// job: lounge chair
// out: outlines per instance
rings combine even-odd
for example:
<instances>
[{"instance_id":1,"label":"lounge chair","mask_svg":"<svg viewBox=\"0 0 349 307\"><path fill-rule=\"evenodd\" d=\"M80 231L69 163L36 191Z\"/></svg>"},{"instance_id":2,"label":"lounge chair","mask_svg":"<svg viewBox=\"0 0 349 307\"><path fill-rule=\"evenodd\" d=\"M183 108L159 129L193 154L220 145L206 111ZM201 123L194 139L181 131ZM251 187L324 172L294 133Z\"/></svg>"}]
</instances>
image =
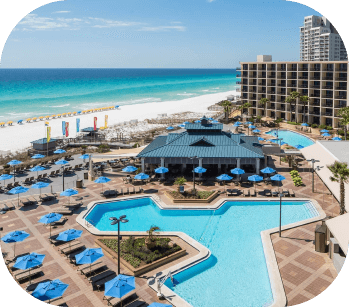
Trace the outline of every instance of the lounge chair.
<instances>
[{"instance_id":1,"label":"lounge chair","mask_svg":"<svg viewBox=\"0 0 349 307\"><path fill-rule=\"evenodd\" d=\"M272 196L277 197L279 194L278 188L277 190L276 188L272 190Z\"/></svg>"},{"instance_id":2,"label":"lounge chair","mask_svg":"<svg viewBox=\"0 0 349 307\"><path fill-rule=\"evenodd\" d=\"M77 271L80 271L81 275L84 275L86 279L89 276L87 275L93 276L91 275L96 275L96 272L107 266L101 261L95 263L90 266L90 265L83 266L78 268Z\"/></svg>"},{"instance_id":3,"label":"lounge chair","mask_svg":"<svg viewBox=\"0 0 349 307\"><path fill-rule=\"evenodd\" d=\"M51 199L56 199L57 198L57 194L53 192L54 193L45 193L45 196L48 197L53 198Z\"/></svg>"},{"instance_id":4,"label":"lounge chair","mask_svg":"<svg viewBox=\"0 0 349 307\"><path fill-rule=\"evenodd\" d=\"M48 179L48 177L47 173L44 173L42 176L42 181L44 179Z\"/></svg>"},{"instance_id":5,"label":"lounge chair","mask_svg":"<svg viewBox=\"0 0 349 307\"><path fill-rule=\"evenodd\" d=\"M30 179L28 176L23 182L24 185L30 185L31 183Z\"/></svg>"},{"instance_id":6,"label":"lounge chair","mask_svg":"<svg viewBox=\"0 0 349 307\"><path fill-rule=\"evenodd\" d=\"M72 245L64 246L64 247L59 249L61 253L67 256L72 253L81 249L85 247L81 242L77 241L72 243L70 244Z\"/></svg>"},{"instance_id":7,"label":"lounge chair","mask_svg":"<svg viewBox=\"0 0 349 307\"><path fill-rule=\"evenodd\" d=\"M25 270L20 272L16 274L14 274L14 277L17 282L21 282L38 274L42 272L41 268L40 267L32 269L31 269L29 273L29 270Z\"/></svg>"},{"instance_id":8,"label":"lounge chair","mask_svg":"<svg viewBox=\"0 0 349 307\"><path fill-rule=\"evenodd\" d=\"M17 182L14 182L14 187L16 187L20 186L19 182L15 181Z\"/></svg>"},{"instance_id":9,"label":"lounge chair","mask_svg":"<svg viewBox=\"0 0 349 307\"><path fill-rule=\"evenodd\" d=\"M72 203L64 204L63 207L68 208L72 208L74 210L79 208L84 204L81 202L77 202L79 203Z\"/></svg>"},{"instance_id":10,"label":"lounge chair","mask_svg":"<svg viewBox=\"0 0 349 307\"><path fill-rule=\"evenodd\" d=\"M115 274L115 272L110 270L111 269L108 269L94 276L92 276L87 278L90 283L94 284L94 283L99 281L109 276L111 276Z\"/></svg>"},{"instance_id":11,"label":"lounge chair","mask_svg":"<svg viewBox=\"0 0 349 307\"><path fill-rule=\"evenodd\" d=\"M44 196L44 197L40 195L39 198L41 202L45 202L53 200L55 198Z\"/></svg>"},{"instance_id":12,"label":"lounge chair","mask_svg":"<svg viewBox=\"0 0 349 307\"><path fill-rule=\"evenodd\" d=\"M272 195L272 193L270 189L265 189L264 192L264 196L269 197L273 196Z\"/></svg>"},{"instance_id":13,"label":"lounge chair","mask_svg":"<svg viewBox=\"0 0 349 307\"><path fill-rule=\"evenodd\" d=\"M73 212L74 211L66 207L61 206L63 207L61 207L57 209L56 208L54 212L57 213L65 215L71 215Z\"/></svg>"},{"instance_id":14,"label":"lounge chair","mask_svg":"<svg viewBox=\"0 0 349 307\"><path fill-rule=\"evenodd\" d=\"M115 277L116 277L117 274L115 272L111 271L109 272L112 272L108 274L107 273L105 277L94 282L92 284L93 287L97 287L97 290L100 291L101 287L103 287L105 283L111 280Z\"/></svg>"},{"instance_id":15,"label":"lounge chair","mask_svg":"<svg viewBox=\"0 0 349 307\"><path fill-rule=\"evenodd\" d=\"M250 196L255 197L256 195L256 190L251 188L250 191Z\"/></svg>"},{"instance_id":16,"label":"lounge chair","mask_svg":"<svg viewBox=\"0 0 349 307\"><path fill-rule=\"evenodd\" d=\"M28 206L35 205L36 203L36 201L28 199L27 197L26 200L21 200L22 205L24 206Z\"/></svg>"},{"instance_id":17,"label":"lounge chair","mask_svg":"<svg viewBox=\"0 0 349 307\"><path fill-rule=\"evenodd\" d=\"M289 195L292 197L295 197L295 193L291 188L289 191Z\"/></svg>"},{"instance_id":18,"label":"lounge chair","mask_svg":"<svg viewBox=\"0 0 349 307\"><path fill-rule=\"evenodd\" d=\"M58 170L55 171L55 175L58 176L59 176L60 172L59 168Z\"/></svg>"},{"instance_id":19,"label":"lounge chair","mask_svg":"<svg viewBox=\"0 0 349 307\"><path fill-rule=\"evenodd\" d=\"M51 223L51 226L57 226L64 225L67 220L68 222L68 218L64 217L66 218L63 218L62 220Z\"/></svg>"},{"instance_id":20,"label":"lounge chair","mask_svg":"<svg viewBox=\"0 0 349 307\"><path fill-rule=\"evenodd\" d=\"M32 178L31 176L29 180L32 184L35 180L33 175Z\"/></svg>"},{"instance_id":21,"label":"lounge chair","mask_svg":"<svg viewBox=\"0 0 349 307\"><path fill-rule=\"evenodd\" d=\"M3 203L2 207L3 206L1 210L0 208L0 211L8 211L15 210L15 207L13 203L11 202L6 202L8 203Z\"/></svg>"},{"instance_id":22,"label":"lounge chair","mask_svg":"<svg viewBox=\"0 0 349 307\"><path fill-rule=\"evenodd\" d=\"M282 189L282 194L287 197L291 196L290 195L289 190L287 189Z\"/></svg>"},{"instance_id":23,"label":"lounge chair","mask_svg":"<svg viewBox=\"0 0 349 307\"><path fill-rule=\"evenodd\" d=\"M119 303L121 306L122 302L124 306L124 304L129 304L133 302L138 299L138 295L137 295L135 290L133 290L123 297L121 298L123 299L112 297L107 299L108 303L108 306L113 306L113 307L118 305ZM141 306L144 304L140 305ZM142 303L144 303L143 301Z\"/></svg>"},{"instance_id":24,"label":"lounge chair","mask_svg":"<svg viewBox=\"0 0 349 307\"><path fill-rule=\"evenodd\" d=\"M14 187L13 184L14 183L9 183L8 185L7 183L6 190L10 190Z\"/></svg>"},{"instance_id":25,"label":"lounge chair","mask_svg":"<svg viewBox=\"0 0 349 307\"><path fill-rule=\"evenodd\" d=\"M250 192L249 189L244 189L243 192L243 196L246 197L250 196Z\"/></svg>"},{"instance_id":26,"label":"lounge chair","mask_svg":"<svg viewBox=\"0 0 349 307\"><path fill-rule=\"evenodd\" d=\"M42 174L38 175L39 176L35 179L38 181L40 181L42 178Z\"/></svg>"}]
</instances>

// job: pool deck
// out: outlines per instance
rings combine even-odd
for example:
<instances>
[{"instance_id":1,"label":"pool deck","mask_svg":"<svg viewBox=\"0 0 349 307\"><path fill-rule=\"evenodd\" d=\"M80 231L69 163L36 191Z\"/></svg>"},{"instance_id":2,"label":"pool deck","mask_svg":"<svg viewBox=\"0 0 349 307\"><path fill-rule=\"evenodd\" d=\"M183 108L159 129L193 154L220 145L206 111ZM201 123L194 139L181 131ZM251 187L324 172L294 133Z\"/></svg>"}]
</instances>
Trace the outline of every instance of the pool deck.
<instances>
[{"instance_id":1,"label":"pool deck","mask_svg":"<svg viewBox=\"0 0 349 307\"><path fill-rule=\"evenodd\" d=\"M24 242L16 244L16 254L34 252L47 254L42 268L44 275L33 280L34 285L44 280L59 278L70 285L64 295L64 299L68 306L84 307L93 306L107 306L106 301L103 301L103 292L93 291L91 286L59 252L57 248L48 242L49 228L37 222L39 217L59 207L67 200L63 197L59 197L57 201L37 206L23 207L0 216L0 227L4 227L4 233L15 230L24 230L31 234ZM289 306L299 304L312 298L326 289L338 274L327 254L318 253L314 251L314 228L320 222L316 222L284 231L280 239L277 234L270 235L287 300ZM305 161L299 170L305 186L295 188L290 178L288 165L282 162L280 166L277 156L269 164L287 178L283 183L283 187L293 189L297 197L315 199L328 216L337 216L339 212L339 205L319 179L316 177L316 191L312 194L309 168ZM158 269L136 279L137 294L148 304L158 301L155 291L148 286L148 279L159 271ZM99 195L101 185L85 181L85 188L79 190L79 196L83 197L84 205L102 199ZM147 186L145 195L154 194L159 196L167 205L171 206L170 201L163 195L165 190L171 190L176 187L152 183ZM82 208L72 215L65 224L52 230L53 235L70 228L83 229L76 221L76 216L86 209ZM105 175L113 179L103 188L116 188L125 187L119 174L111 173L105 173ZM95 236L85 230L80 240L86 247L94 247ZM14 245L1 243L2 252L6 258L12 256ZM102 258L111 270L117 270L115 261L107 255ZM197 255L198 251L188 245L184 245L188 252L187 259ZM186 258L180 258L174 262L161 267L160 271L164 272L172 266L181 262ZM196 186L201 190L217 189L223 191L225 187L217 186ZM259 184L256 189L259 191L270 187ZM214 201L219 201L227 196L221 195ZM128 274L127 269L122 267L122 273ZM192 186L190 182L186 184L186 190ZM26 283L22 283L21 288L25 288ZM194 204L182 205L189 207Z\"/></svg>"}]
</instances>

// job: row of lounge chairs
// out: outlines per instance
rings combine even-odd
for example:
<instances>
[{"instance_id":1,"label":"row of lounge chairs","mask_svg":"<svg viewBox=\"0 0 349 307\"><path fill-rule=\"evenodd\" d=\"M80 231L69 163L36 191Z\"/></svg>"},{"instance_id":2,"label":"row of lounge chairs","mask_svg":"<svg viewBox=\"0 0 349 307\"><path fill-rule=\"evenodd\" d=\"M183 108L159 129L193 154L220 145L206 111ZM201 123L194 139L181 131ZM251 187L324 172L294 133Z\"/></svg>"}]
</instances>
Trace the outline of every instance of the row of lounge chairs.
<instances>
[{"instance_id":1,"label":"row of lounge chairs","mask_svg":"<svg viewBox=\"0 0 349 307\"><path fill-rule=\"evenodd\" d=\"M104 197L108 198L109 197L115 197L119 195L124 195L141 193L144 190L140 187L134 187L130 188L126 187L128 188L121 188L119 191L118 189L112 190L107 190L100 193L101 196Z\"/></svg>"},{"instance_id":2,"label":"row of lounge chairs","mask_svg":"<svg viewBox=\"0 0 349 307\"><path fill-rule=\"evenodd\" d=\"M280 191L277 189L269 190L271 189L264 189L260 194L266 197L278 197L281 192L284 196L291 197L295 197L295 192L291 189L280 189ZM238 196L242 195L245 197L253 197L257 196L257 191L253 188L249 188L251 189L245 189L242 191L239 189L227 189L227 196Z\"/></svg>"}]
</instances>

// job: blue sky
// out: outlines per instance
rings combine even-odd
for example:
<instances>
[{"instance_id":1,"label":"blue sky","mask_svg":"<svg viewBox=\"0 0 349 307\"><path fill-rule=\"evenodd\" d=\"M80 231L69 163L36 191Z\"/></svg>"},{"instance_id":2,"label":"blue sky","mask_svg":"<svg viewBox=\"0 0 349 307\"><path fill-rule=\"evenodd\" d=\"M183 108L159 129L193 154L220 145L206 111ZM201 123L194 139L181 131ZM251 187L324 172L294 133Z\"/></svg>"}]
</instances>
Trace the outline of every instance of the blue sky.
<instances>
[{"instance_id":1,"label":"blue sky","mask_svg":"<svg viewBox=\"0 0 349 307\"><path fill-rule=\"evenodd\" d=\"M1 62L1 68L76 68L230 68L234 68L242 61L254 61L257 54L273 54L273 60L285 60L294 61L299 60L299 28L302 24L304 16L321 14L301 4L283 1L246 0L242 1L230 0L68 0L49 4L34 11L22 20L10 35L3 51Z\"/></svg>"}]
</instances>

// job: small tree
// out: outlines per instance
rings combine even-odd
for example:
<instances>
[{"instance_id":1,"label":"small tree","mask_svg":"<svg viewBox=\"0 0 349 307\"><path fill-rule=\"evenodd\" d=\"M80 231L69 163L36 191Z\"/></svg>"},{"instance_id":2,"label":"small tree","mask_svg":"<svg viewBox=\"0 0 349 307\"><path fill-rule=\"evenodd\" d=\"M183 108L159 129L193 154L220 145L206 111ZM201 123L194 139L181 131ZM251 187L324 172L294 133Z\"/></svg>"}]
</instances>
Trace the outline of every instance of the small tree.
<instances>
[{"instance_id":1,"label":"small tree","mask_svg":"<svg viewBox=\"0 0 349 307\"><path fill-rule=\"evenodd\" d=\"M342 107L338 112L338 116L341 117L340 122L340 124L344 126L344 136L346 141L347 139L347 125L349 125L349 107Z\"/></svg>"},{"instance_id":2,"label":"small tree","mask_svg":"<svg viewBox=\"0 0 349 307\"><path fill-rule=\"evenodd\" d=\"M227 124L229 120L229 118L230 112L232 107L232 103L230 101L226 100L222 102L222 107L223 105L225 116L225 120Z\"/></svg>"},{"instance_id":3,"label":"small tree","mask_svg":"<svg viewBox=\"0 0 349 307\"><path fill-rule=\"evenodd\" d=\"M154 236L154 232L157 231L158 231L161 229L157 226L151 226L149 230L147 231L148 235L147 239L146 237L146 242L145 242L149 250L155 247L156 243L156 236Z\"/></svg>"},{"instance_id":4,"label":"small tree","mask_svg":"<svg viewBox=\"0 0 349 307\"><path fill-rule=\"evenodd\" d=\"M268 98L261 98L259 102L260 105L264 107L264 116L266 116L266 111L268 103L270 102Z\"/></svg>"},{"instance_id":5,"label":"small tree","mask_svg":"<svg viewBox=\"0 0 349 307\"><path fill-rule=\"evenodd\" d=\"M290 104L291 114L291 122L292 120L292 106L295 106L295 108L297 104L297 100L300 96L300 93L295 91L294 91L289 94L291 95L287 97L285 101L286 103ZM297 124L298 120L297 122L296 109L295 111L295 121Z\"/></svg>"},{"instance_id":6,"label":"small tree","mask_svg":"<svg viewBox=\"0 0 349 307\"><path fill-rule=\"evenodd\" d=\"M247 109L251 107L252 105L251 104L247 102L248 103L245 103L239 107L239 111L240 109L242 114L244 113L244 109Z\"/></svg>"},{"instance_id":7,"label":"small tree","mask_svg":"<svg viewBox=\"0 0 349 307\"><path fill-rule=\"evenodd\" d=\"M345 187L344 183L348 183L349 176L349 172L348 165L349 164L336 161L335 163L329 166L328 167L333 174L330 178L331 181L335 182L339 182L340 186L340 215L344 214L345 212Z\"/></svg>"},{"instance_id":8,"label":"small tree","mask_svg":"<svg viewBox=\"0 0 349 307\"><path fill-rule=\"evenodd\" d=\"M182 186L188 181L183 177L177 177L174 183L174 184L178 185L178 190L179 192L180 186Z\"/></svg>"},{"instance_id":9,"label":"small tree","mask_svg":"<svg viewBox=\"0 0 349 307\"><path fill-rule=\"evenodd\" d=\"M303 105L303 124L305 121L305 112L306 114L305 110L307 103L308 105L309 97L307 96L300 96L300 101Z\"/></svg>"}]
</instances>

